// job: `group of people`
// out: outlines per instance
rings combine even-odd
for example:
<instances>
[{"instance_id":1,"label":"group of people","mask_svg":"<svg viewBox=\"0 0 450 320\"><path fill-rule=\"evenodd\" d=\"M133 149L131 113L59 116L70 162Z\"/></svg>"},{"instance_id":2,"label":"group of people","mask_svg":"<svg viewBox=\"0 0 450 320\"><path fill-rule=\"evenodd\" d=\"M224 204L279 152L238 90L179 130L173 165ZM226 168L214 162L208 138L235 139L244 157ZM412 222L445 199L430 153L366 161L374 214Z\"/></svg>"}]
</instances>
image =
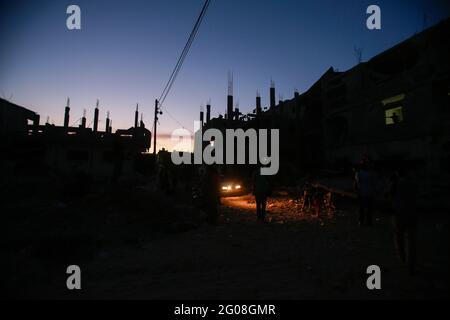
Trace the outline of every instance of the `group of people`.
<instances>
[{"instance_id":1,"label":"group of people","mask_svg":"<svg viewBox=\"0 0 450 320\"><path fill-rule=\"evenodd\" d=\"M322 209L325 209L327 216L331 217L334 215L335 207L332 200L333 195L331 191L323 189L313 180L312 176L308 174L306 177L302 190L297 190L301 193L300 200L300 212L304 213L312 210L314 216L319 217Z\"/></svg>"},{"instance_id":2,"label":"group of people","mask_svg":"<svg viewBox=\"0 0 450 320\"><path fill-rule=\"evenodd\" d=\"M375 172L373 164L367 159L363 159L358 169L354 171L354 187L358 194L359 208L359 226L373 226L373 213L375 205L375 200L380 198L379 195L383 194L385 203L389 203L386 212L392 216L395 243L400 259L408 265L410 273L414 273L415 269L416 235L417 218L414 200L416 196L415 184L408 172L401 170L394 170L385 183L380 183L380 176ZM203 179L203 201L208 223L216 225L218 216L218 205L220 200L219 187L219 180L217 170L214 166L207 166ZM260 174L260 170L256 170L253 176L253 193L255 197L257 221L265 222L267 200L271 192L271 187L268 177ZM306 180L304 190L305 194L303 204L312 207L315 211L320 210L321 205L316 203L320 197L314 197L314 183L309 175Z\"/></svg>"},{"instance_id":3,"label":"group of people","mask_svg":"<svg viewBox=\"0 0 450 320\"><path fill-rule=\"evenodd\" d=\"M373 164L367 159L363 159L358 170L354 170L354 187L357 191L359 204L359 225L364 226L373 226L373 214L375 203L375 199L385 203L384 211L391 216L394 233L394 241L399 257L407 266L412 275L415 271L417 212L415 201L417 196L416 183L411 174L405 170L400 168L393 170L385 183L380 183L380 176L375 172Z\"/></svg>"}]
</instances>

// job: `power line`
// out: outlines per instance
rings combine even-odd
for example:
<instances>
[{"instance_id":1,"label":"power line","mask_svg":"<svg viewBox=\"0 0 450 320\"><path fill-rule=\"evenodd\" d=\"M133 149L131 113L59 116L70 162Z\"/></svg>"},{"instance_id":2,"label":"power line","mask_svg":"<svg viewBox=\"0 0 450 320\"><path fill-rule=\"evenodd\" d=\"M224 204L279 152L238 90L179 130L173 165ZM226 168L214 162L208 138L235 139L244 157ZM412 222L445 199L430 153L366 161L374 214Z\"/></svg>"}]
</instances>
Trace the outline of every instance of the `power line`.
<instances>
[{"instance_id":1,"label":"power line","mask_svg":"<svg viewBox=\"0 0 450 320\"><path fill-rule=\"evenodd\" d=\"M166 98L168 95L183 64L197 33L205 15L210 3L210 0L205 0L205 2L193 28L188 39L178 60L162 92L158 101L159 108L162 109ZM175 117L168 112L166 108L164 109L172 120L178 123L181 127L186 128Z\"/></svg>"},{"instance_id":2,"label":"power line","mask_svg":"<svg viewBox=\"0 0 450 320\"><path fill-rule=\"evenodd\" d=\"M185 129L191 132L192 133L193 133L190 129L186 128L180 121L178 121L166 108L164 109L168 116L179 125L184 129Z\"/></svg>"},{"instance_id":3,"label":"power line","mask_svg":"<svg viewBox=\"0 0 450 320\"><path fill-rule=\"evenodd\" d=\"M171 88L185 59L194 40L199 28L202 21L205 15L210 2L210 0L205 0L203 7L190 35L181 54L163 91L159 99L160 104L163 105L165 99L170 91Z\"/></svg>"}]
</instances>

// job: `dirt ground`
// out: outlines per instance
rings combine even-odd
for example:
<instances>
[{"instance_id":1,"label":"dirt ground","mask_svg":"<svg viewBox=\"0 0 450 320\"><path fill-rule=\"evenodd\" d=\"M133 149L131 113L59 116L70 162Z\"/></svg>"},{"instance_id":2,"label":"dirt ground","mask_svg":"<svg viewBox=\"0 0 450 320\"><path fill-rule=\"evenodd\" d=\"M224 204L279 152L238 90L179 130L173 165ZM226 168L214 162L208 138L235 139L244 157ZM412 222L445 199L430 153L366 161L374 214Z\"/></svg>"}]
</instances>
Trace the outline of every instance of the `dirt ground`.
<instances>
[{"instance_id":1,"label":"dirt ground","mask_svg":"<svg viewBox=\"0 0 450 320\"><path fill-rule=\"evenodd\" d=\"M88 259L77 260L77 255L69 253L66 261L80 266L82 271L82 291L70 291L66 289L65 266L31 258L21 251L14 256L17 273L16 282L9 283L10 288L14 287L13 297L43 298L130 299L308 299L329 298L334 299L449 298L448 256L449 248L447 219L429 217L421 220L418 236L418 273L413 277L408 275L406 269L397 258L393 243L389 217L377 216L374 227L358 227L356 209L352 204L342 205L332 218L324 217L320 219L300 214L294 202L286 197L280 196L269 201L267 223L256 223L253 198L249 196L223 198L218 226L210 226L203 223L191 228L169 232L151 232L154 236L119 242L110 241L94 248ZM366 267L374 264L380 266L382 274L381 290L369 291L366 286ZM43 251L50 250L44 246Z\"/></svg>"}]
</instances>

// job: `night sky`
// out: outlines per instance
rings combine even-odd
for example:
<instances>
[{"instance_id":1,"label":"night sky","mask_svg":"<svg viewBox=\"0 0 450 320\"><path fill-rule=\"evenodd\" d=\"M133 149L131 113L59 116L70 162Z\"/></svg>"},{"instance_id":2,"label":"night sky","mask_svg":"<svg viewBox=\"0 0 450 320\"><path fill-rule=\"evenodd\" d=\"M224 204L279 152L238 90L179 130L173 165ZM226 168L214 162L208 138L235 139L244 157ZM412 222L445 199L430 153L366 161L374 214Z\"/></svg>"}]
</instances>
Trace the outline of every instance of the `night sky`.
<instances>
[{"instance_id":1,"label":"night sky","mask_svg":"<svg viewBox=\"0 0 450 320\"><path fill-rule=\"evenodd\" d=\"M67 95L71 98L71 124L75 124L86 107L88 124L92 121L96 99L100 99L101 128L103 128L106 111L110 110L114 129L132 127L135 107L139 101L147 128L152 129L154 100L159 96L177 60L203 4L203 0L167 0L125 1L99 0L49 1L2 1L0 9L0 96L40 113L42 123L48 115L56 125L62 125ZM201 105L211 99L213 117L226 110L227 72L234 71L234 97L241 110L247 112L254 108L256 90L261 92L263 105L268 105L270 78L276 82L277 98L291 99L295 90L305 91L331 66L343 71L356 64L354 47L362 48L364 61L421 31L426 17L426 25L431 26L449 15L449 5L444 1L355 1L309 1L213 0L195 41L165 105L169 112L185 126L192 130ZM366 29L366 9L371 3L381 7L382 30L371 30ZM81 30L67 30L66 25L66 9L72 3L81 7ZM164 136L180 125L165 114L160 119L160 131ZM160 146L170 147L170 142L162 138Z\"/></svg>"}]
</instances>

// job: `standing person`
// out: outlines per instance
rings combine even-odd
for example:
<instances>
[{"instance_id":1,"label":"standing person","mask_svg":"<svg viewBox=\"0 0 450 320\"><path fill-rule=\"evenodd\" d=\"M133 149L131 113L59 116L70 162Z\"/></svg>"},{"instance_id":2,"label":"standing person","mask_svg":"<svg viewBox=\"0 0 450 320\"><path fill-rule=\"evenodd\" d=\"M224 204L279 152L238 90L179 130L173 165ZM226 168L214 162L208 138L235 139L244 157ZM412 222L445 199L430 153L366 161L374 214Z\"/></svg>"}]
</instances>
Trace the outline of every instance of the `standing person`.
<instances>
[{"instance_id":1,"label":"standing person","mask_svg":"<svg viewBox=\"0 0 450 320\"><path fill-rule=\"evenodd\" d=\"M212 225L217 224L218 213L219 193L219 180L217 170L215 165L208 165L204 177L203 190L205 210L207 215L207 222Z\"/></svg>"},{"instance_id":2,"label":"standing person","mask_svg":"<svg viewBox=\"0 0 450 320\"><path fill-rule=\"evenodd\" d=\"M267 198L269 194L270 187L268 182L267 177L261 174L260 169L259 169L254 173L253 184L253 193L255 197L256 205L257 221L264 222L266 211Z\"/></svg>"},{"instance_id":3,"label":"standing person","mask_svg":"<svg viewBox=\"0 0 450 320\"><path fill-rule=\"evenodd\" d=\"M322 193L320 189L317 184L314 184L313 189L312 201L313 215L314 217L319 218L320 216L322 198Z\"/></svg>"},{"instance_id":4,"label":"standing person","mask_svg":"<svg viewBox=\"0 0 450 320\"><path fill-rule=\"evenodd\" d=\"M310 210L313 198L313 186L312 188L313 181L312 176L308 174L305 181L303 191L303 201L301 209L301 212L305 213L304 212L305 207L306 207L308 212Z\"/></svg>"},{"instance_id":5,"label":"standing person","mask_svg":"<svg viewBox=\"0 0 450 320\"><path fill-rule=\"evenodd\" d=\"M372 220L373 202L375 187L374 176L368 161L363 161L359 170L356 175L356 185L358 193L359 203L359 225L361 226L365 225L368 226L372 226Z\"/></svg>"},{"instance_id":6,"label":"standing person","mask_svg":"<svg viewBox=\"0 0 450 320\"><path fill-rule=\"evenodd\" d=\"M355 191L358 191L357 185L357 181L358 171L356 167L353 167L352 170L352 186Z\"/></svg>"},{"instance_id":7,"label":"standing person","mask_svg":"<svg viewBox=\"0 0 450 320\"><path fill-rule=\"evenodd\" d=\"M396 171L391 177L390 182L389 194L391 203L392 213L393 214L392 218L395 244L399 257L403 263L406 263L409 272L412 276L415 271L416 245L417 213L415 203L416 196L417 194L414 180L409 176Z\"/></svg>"}]
</instances>

